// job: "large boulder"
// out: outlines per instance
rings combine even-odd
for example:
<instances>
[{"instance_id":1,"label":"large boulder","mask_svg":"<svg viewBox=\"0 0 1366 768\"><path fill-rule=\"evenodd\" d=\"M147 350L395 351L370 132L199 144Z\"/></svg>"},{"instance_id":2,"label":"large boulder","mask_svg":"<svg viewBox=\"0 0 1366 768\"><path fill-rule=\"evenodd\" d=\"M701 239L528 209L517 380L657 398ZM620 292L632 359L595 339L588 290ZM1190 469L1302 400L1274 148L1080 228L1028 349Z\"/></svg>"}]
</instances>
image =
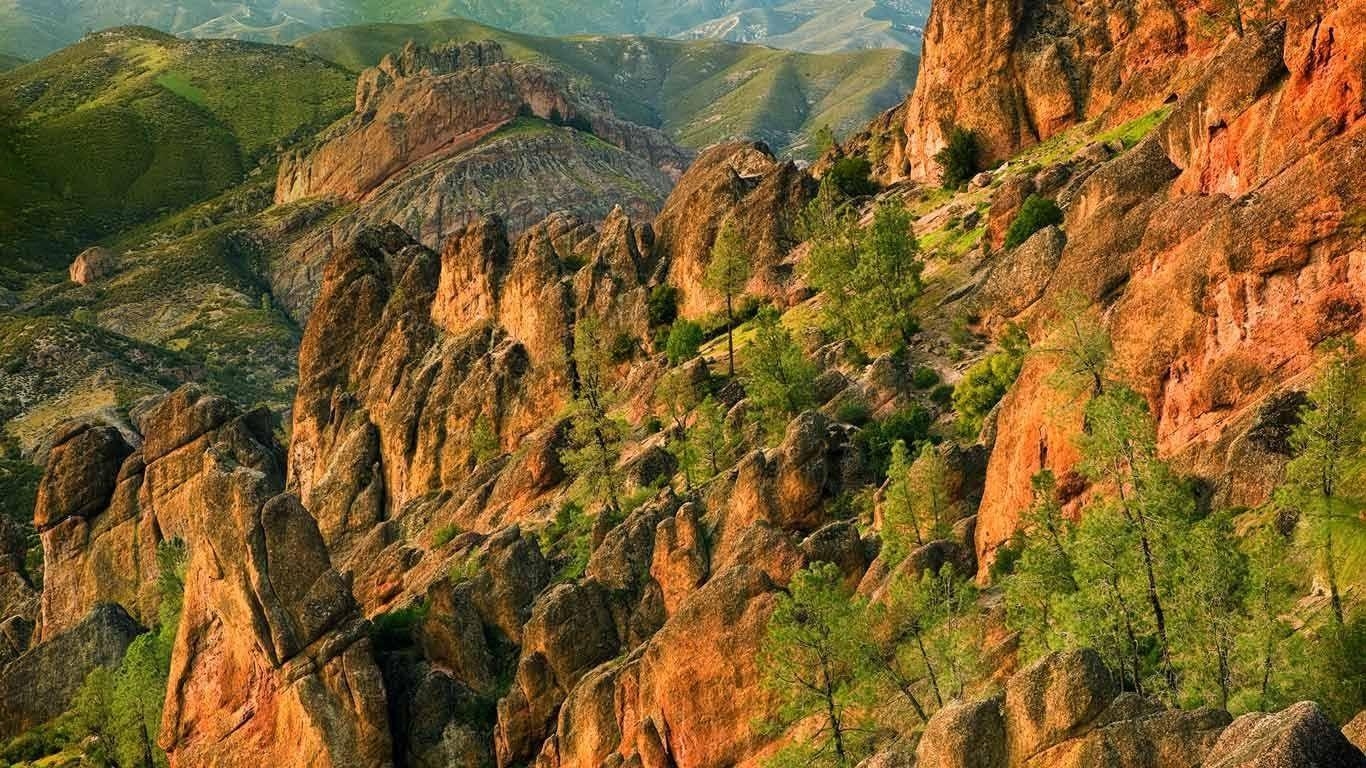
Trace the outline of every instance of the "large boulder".
<instances>
[{"instance_id":1,"label":"large boulder","mask_svg":"<svg viewBox=\"0 0 1366 768\"><path fill-rule=\"evenodd\" d=\"M1205 760L1204 768L1360 768L1366 765L1366 756L1343 735L1321 709L1313 702L1301 702L1275 714L1251 713L1239 717L1224 731Z\"/></svg>"},{"instance_id":2,"label":"large boulder","mask_svg":"<svg viewBox=\"0 0 1366 768\"><path fill-rule=\"evenodd\" d=\"M1005 768L1007 754L1005 725L999 697L971 702L952 702L947 704L930 718L916 751L918 768Z\"/></svg>"},{"instance_id":3,"label":"large boulder","mask_svg":"<svg viewBox=\"0 0 1366 768\"><path fill-rule=\"evenodd\" d=\"M87 249L79 254L69 267L69 278L72 283L84 286L103 279L113 274L118 270L120 263L118 255L107 248L96 246Z\"/></svg>"},{"instance_id":4,"label":"large boulder","mask_svg":"<svg viewBox=\"0 0 1366 768\"><path fill-rule=\"evenodd\" d=\"M688 169L670 195L655 224L657 254L669 264L668 282L681 290L680 313L693 319L722 307L714 293L705 289L703 279L718 233L727 225L734 227L750 249L751 276L746 292L781 301L788 299L794 275L787 254L798 244L797 215L815 193L815 181L790 161L778 161L763 143L721 143L705 150Z\"/></svg>"},{"instance_id":5,"label":"large boulder","mask_svg":"<svg viewBox=\"0 0 1366 768\"><path fill-rule=\"evenodd\" d=\"M77 624L17 657L0 668L0 739L8 739L21 732L47 722L66 711L88 674L96 668L113 668L121 661L130 643L145 630L119 606L106 603L96 607Z\"/></svg>"},{"instance_id":6,"label":"large boulder","mask_svg":"<svg viewBox=\"0 0 1366 768\"><path fill-rule=\"evenodd\" d=\"M1050 654L1014 675L1006 686L1003 707L1011 754L1018 759L1026 759L1055 744L1077 735L1108 707L1118 693L1118 684L1098 654L1086 649Z\"/></svg>"}]
</instances>

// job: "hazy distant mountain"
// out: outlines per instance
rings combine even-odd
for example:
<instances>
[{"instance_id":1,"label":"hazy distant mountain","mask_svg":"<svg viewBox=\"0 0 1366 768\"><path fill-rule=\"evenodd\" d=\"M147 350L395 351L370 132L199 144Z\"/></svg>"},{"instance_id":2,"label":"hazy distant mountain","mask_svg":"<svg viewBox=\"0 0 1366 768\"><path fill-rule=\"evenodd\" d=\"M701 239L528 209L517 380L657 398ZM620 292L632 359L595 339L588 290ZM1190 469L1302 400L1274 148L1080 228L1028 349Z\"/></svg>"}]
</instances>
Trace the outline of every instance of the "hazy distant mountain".
<instances>
[{"instance_id":1,"label":"hazy distant mountain","mask_svg":"<svg viewBox=\"0 0 1366 768\"><path fill-rule=\"evenodd\" d=\"M192 37L225 37L286 43L322 29L367 22L415 23L460 16L523 33L551 35L590 34L638 34L664 37L725 39L814 52L884 47L918 50L929 0L235 0L0 0L0 53L34 59L76 41L87 32L113 26L137 24Z\"/></svg>"}]
</instances>

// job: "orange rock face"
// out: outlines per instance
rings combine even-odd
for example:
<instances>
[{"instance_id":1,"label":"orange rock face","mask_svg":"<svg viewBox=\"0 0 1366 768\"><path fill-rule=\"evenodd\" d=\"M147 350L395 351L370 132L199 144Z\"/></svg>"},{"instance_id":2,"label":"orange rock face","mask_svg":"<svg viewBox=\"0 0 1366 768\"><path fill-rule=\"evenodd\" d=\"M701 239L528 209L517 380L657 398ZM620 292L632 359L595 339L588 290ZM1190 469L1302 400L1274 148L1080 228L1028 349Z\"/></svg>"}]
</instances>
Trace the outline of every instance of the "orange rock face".
<instances>
[{"instance_id":1,"label":"orange rock face","mask_svg":"<svg viewBox=\"0 0 1366 768\"><path fill-rule=\"evenodd\" d=\"M662 255L669 257L668 281L682 292L680 311L685 317L696 317L723 307L719 299L704 289L704 276L717 235L725 224L732 223L751 249L751 276L747 292L783 301L787 298L793 282L793 266L787 257L798 241L794 218L814 194L814 182L790 162L779 162L763 144L733 143L717 145L702 153L679 182L656 221L656 245Z\"/></svg>"},{"instance_id":2,"label":"orange rock face","mask_svg":"<svg viewBox=\"0 0 1366 768\"><path fill-rule=\"evenodd\" d=\"M1199 31L1215 25L1204 21L1198 4L1187 0L1103 2L1045 2L1026 9L1002 0L948 0L934 4L928 21L917 84L906 104L884 116L853 144L864 149L874 141L884 152L876 173L884 181L937 179L940 171L932 157L945 146L953 126L975 131L981 139L985 164L992 165L1081 122L1099 117L1111 124L1136 117L1185 92L1197 75L1223 30L1210 34Z\"/></svg>"},{"instance_id":3,"label":"orange rock face","mask_svg":"<svg viewBox=\"0 0 1366 768\"><path fill-rule=\"evenodd\" d=\"M1071 291L1098 305L1114 341L1116 372L1146 395L1157 418L1161 448L1191 471L1218 480L1247 467L1246 435L1261 420L1270 396L1298 384L1314 365L1316 344L1335 336L1363 334L1366 260L1360 214L1366 199L1358 180L1366 166L1366 98L1359 61L1366 18L1360 9L1343 6L1312 15L1289 14L1285 22L1227 39L1155 134L1062 194L1067 241L1043 297L1016 315L1008 302L995 303L996 317L1025 320L1041 339L1057 300ZM1029 477L1044 466L1063 476L1077 463L1076 449L1068 443L1080 425L1079 403L1064 404L1049 382L1050 361L1042 357L1028 362L1019 382L1002 404L978 530L978 550L985 568L991 551L1010 535L1029 500ZM1277 478L1274 471L1239 474L1239 503L1260 504Z\"/></svg>"},{"instance_id":4,"label":"orange rock face","mask_svg":"<svg viewBox=\"0 0 1366 768\"><path fill-rule=\"evenodd\" d=\"M363 200L401 170L420 161L460 153L524 112L546 119L581 120L609 142L648 159L669 173L680 174L689 157L658 132L613 118L608 106L576 96L561 73L534 65L509 61L495 42L484 42L433 51L410 45L399 56L386 56L379 66L365 71L358 80L355 116L339 126L309 155L290 157L280 167L275 201L283 203L309 197L334 196L353 201Z\"/></svg>"}]
</instances>

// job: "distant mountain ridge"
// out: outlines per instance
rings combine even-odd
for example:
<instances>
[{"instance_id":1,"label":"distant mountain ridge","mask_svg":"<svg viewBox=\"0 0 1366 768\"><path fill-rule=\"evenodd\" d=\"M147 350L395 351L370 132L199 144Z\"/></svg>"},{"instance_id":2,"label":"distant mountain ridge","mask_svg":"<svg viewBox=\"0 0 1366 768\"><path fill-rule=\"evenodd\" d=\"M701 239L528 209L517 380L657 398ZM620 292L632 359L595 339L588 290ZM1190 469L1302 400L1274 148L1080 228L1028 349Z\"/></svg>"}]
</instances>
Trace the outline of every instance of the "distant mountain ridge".
<instances>
[{"instance_id":1,"label":"distant mountain ridge","mask_svg":"<svg viewBox=\"0 0 1366 768\"><path fill-rule=\"evenodd\" d=\"M744 0L723 4L686 0L449 0L198 0L18 0L0 5L0 53L32 60L75 42L89 31L124 25L144 25L186 37L241 39L285 44L322 30L363 23L419 23L457 17L540 35L613 34L755 42L811 53L870 48L895 48L918 52L929 0Z\"/></svg>"},{"instance_id":2,"label":"distant mountain ridge","mask_svg":"<svg viewBox=\"0 0 1366 768\"><path fill-rule=\"evenodd\" d=\"M558 38L515 33L460 19L421 24L374 24L324 31L300 40L295 46L355 72L377 64L385 54L401 49L409 41L432 47L454 42L496 40L512 59L551 66L610 99L614 111L626 120L662 130L680 145L696 148L734 138L763 140L778 154L814 157L813 135L825 125L842 135L857 129L877 114L901 101L913 86L918 62L915 55L895 50L868 50L826 54L811 54L717 41L679 41L656 38L603 36Z\"/></svg>"}]
</instances>

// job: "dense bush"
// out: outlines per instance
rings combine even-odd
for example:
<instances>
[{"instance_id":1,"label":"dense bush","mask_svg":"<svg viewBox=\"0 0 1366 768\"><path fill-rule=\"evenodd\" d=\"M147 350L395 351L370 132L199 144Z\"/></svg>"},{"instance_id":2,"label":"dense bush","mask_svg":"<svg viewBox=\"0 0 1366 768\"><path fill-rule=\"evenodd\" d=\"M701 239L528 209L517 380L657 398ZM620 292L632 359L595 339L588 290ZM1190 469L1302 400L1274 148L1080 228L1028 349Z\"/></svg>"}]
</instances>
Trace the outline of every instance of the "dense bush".
<instances>
[{"instance_id":1,"label":"dense bush","mask_svg":"<svg viewBox=\"0 0 1366 768\"><path fill-rule=\"evenodd\" d=\"M919 366L912 371L911 380L912 387L923 390L931 388L939 384L941 380L939 374L933 368L926 366Z\"/></svg>"},{"instance_id":2,"label":"dense bush","mask_svg":"<svg viewBox=\"0 0 1366 768\"><path fill-rule=\"evenodd\" d=\"M982 152L980 139L975 132L955 126L950 132L946 146L934 156L935 162L940 166L942 183L945 188L956 189L966 185L972 177L982 170Z\"/></svg>"},{"instance_id":3,"label":"dense bush","mask_svg":"<svg viewBox=\"0 0 1366 768\"><path fill-rule=\"evenodd\" d=\"M862 427L855 441L865 458L869 471L876 476L882 476L887 472L893 445L900 441L910 448L929 439L929 430L933 420L931 414L922 407L913 405L890 415L881 422L873 421Z\"/></svg>"},{"instance_id":4,"label":"dense bush","mask_svg":"<svg viewBox=\"0 0 1366 768\"><path fill-rule=\"evenodd\" d=\"M1037 232L1050 225L1061 225L1063 221L1063 213L1053 200L1031 194L1024 203L1020 211L1007 230L1004 243L1006 248L1015 248L1021 245Z\"/></svg>"},{"instance_id":5,"label":"dense bush","mask_svg":"<svg viewBox=\"0 0 1366 768\"><path fill-rule=\"evenodd\" d=\"M698 323L687 320L679 320L674 322L668 335L665 347L666 354L671 364L676 365L692 359L697 356L704 339L703 329Z\"/></svg>"},{"instance_id":6,"label":"dense bush","mask_svg":"<svg viewBox=\"0 0 1366 768\"><path fill-rule=\"evenodd\" d=\"M671 285L662 284L656 286L650 291L647 302L647 309L649 321L651 328L659 328L671 325L677 318L677 311L679 292L677 288Z\"/></svg>"},{"instance_id":7,"label":"dense bush","mask_svg":"<svg viewBox=\"0 0 1366 768\"><path fill-rule=\"evenodd\" d=\"M828 177L835 186L846 195L850 197L858 197L876 194L877 186L871 179L871 163L867 158L856 156L842 158L835 162L828 173Z\"/></svg>"}]
</instances>

